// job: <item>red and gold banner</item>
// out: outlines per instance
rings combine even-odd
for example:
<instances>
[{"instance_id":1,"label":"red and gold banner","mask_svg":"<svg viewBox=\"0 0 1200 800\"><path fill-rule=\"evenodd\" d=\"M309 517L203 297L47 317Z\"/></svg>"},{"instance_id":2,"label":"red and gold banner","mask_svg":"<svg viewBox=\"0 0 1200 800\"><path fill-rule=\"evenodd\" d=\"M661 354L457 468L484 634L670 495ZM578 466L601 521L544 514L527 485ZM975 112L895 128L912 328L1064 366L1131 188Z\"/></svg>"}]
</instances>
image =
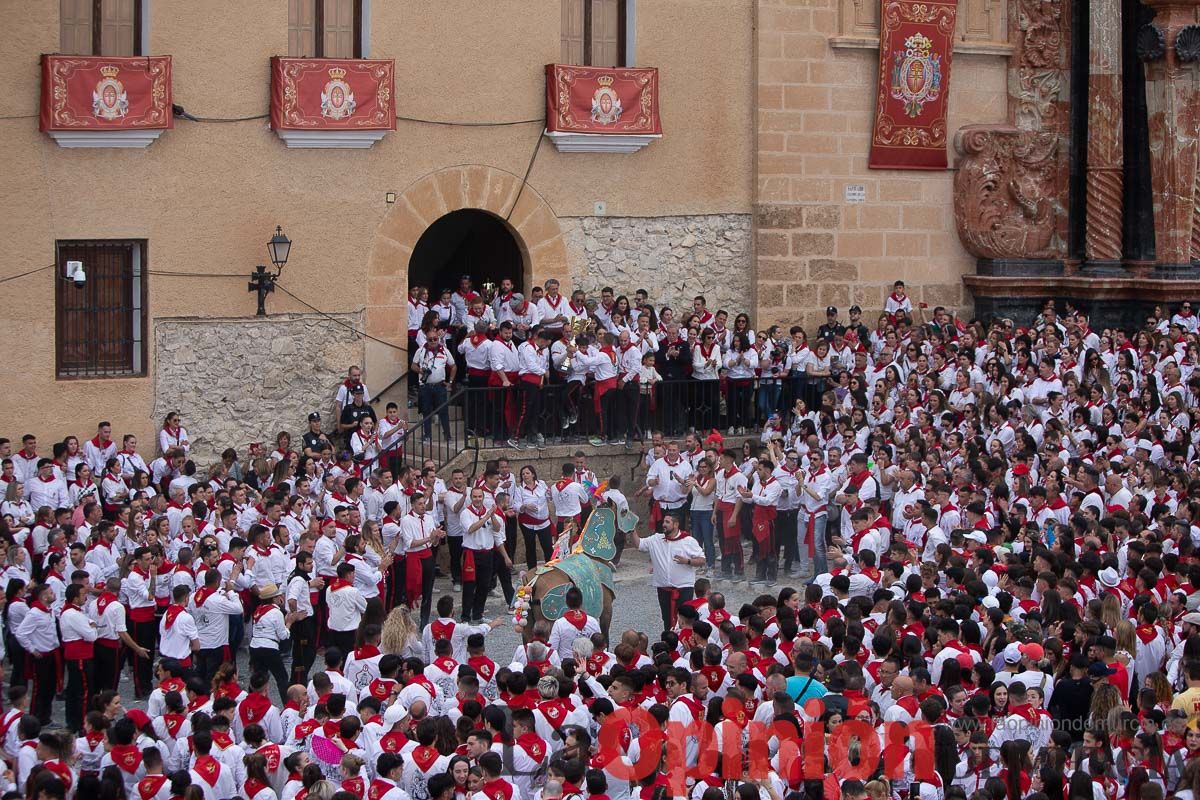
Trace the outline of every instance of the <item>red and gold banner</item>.
<instances>
[{"instance_id":1,"label":"red and gold banner","mask_svg":"<svg viewBox=\"0 0 1200 800\"><path fill-rule=\"evenodd\" d=\"M169 129L173 127L170 56L134 57L103 57L45 54L42 58L42 79L40 113L40 129L44 131Z\"/></svg>"},{"instance_id":2,"label":"red and gold banner","mask_svg":"<svg viewBox=\"0 0 1200 800\"><path fill-rule=\"evenodd\" d=\"M271 125L273 129L316 130L394 130L396 123L394 100L394 59L315 59L272 57L271 62Z\"/></svg>"},{"instance_id":3,"label":"red and gold banner","mask_svg":"<svg viewBox=\"0 0 1200 800\"><path fill-rule=\"evenodd\" d=\"M943 169L947 167L947 111L951 61L956 19L956 0L882 0L879 83L876 116L869 159L869 167L883 169Z\"/></svg>"},{"instance_id":4,"label":"red and gold banner","mask_svg":"<svg viewBox=\"0 0 1200 800\"><path fill-rule=\"evenodd\" d=\"M548 131L593 134L625 134L654 135L662 133L658 104L658 70L654 68L612 68L547 64L546 68L547 86L546 126Z\"/></svg>"}]
</instances>

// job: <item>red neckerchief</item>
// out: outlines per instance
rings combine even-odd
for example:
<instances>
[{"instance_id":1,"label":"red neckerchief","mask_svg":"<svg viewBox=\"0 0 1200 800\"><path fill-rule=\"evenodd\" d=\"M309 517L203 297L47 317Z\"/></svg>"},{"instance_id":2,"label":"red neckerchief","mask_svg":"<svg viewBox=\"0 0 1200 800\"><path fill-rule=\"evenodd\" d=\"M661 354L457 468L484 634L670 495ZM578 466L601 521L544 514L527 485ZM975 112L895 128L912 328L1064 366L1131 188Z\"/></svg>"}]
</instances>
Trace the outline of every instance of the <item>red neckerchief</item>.
<instances>
[{"instance_id":1,"label":"red neckerchief","mask_svg":"<svg viewBox=\"0 0 1200 800\"><path fill-rule=\"evenodd\" d=\"M244 692L238 683L234 681L228 681L216 689L215 694L216 698L226 697L232 699L236 699Z\"/></svg>"},{"instance_id":2,"label":"red neckerchief","mask_svg":"<svg viewBox=\"0 0 1200 800\"><path fill-rule=\"evenodd\" d=\"M268 784L259 780L252 778L247 778L244 784L244 792L248 800L253 800L263 789L268 788ZM358 795L361 796L361 790ZM345 785L343 782L343 789Z\"/></svg>"},{"instance_id":3,"label":"red neckerchief","mask_svg":"<svg viewBox=\"0 0 1200 800\"><path fill-rule=\"evenodd\" d=\"M588 615L583 611L579 609L572 609L564 613L562 617L579 630L583 631L588 620Z\"/></svg>"},{"instance_id":4,"label":"red neckerchief","mask_svg":"<svg viewBox=\"0 0 1200 800\"><path fill-rule=\"evenodd\" d=\"M185 611L184 606L176 604L169 605L164 614L164 628L169 631L175 622L179 615ZM258 619L256 610L256 620Z\"/></svg>"},{"instance_id":5,"label":"red neckerchief","mask_svg":"<svg viewBox=\"0 0 1200 800\"><path fill-rule=\"evenodd\" d=\"M158 794L164 784L168 781L168 776L161 774L147 776L138 782L137 789L142 800L150 800ZM254 799L252 794L250 800Z\"/></svg>"},{"instance_id":6,"label":"red neckerchief","mask_svg":"<svg viewBox=\"0 0 1200 800\"><path fill-rule=\"evenodd\" d=\"M234 742L229 732L225 731L212 731L211 735L213 743L218 746L222 750L228 749L229 747L233 746Z\"/></svg>"},{"instance_id":7,"label":"red neckerchief","mask_svg":"<svg viewBox=\"0 0 1200 800\"><path fill-rule=\"evenodd\" d=\"M427 773L440 757L439 751L434 746L420 746L411 751L410 755L414 763L423 773Z\"/></svg>"},{"instance_id":8,"label":"red neckerchief","mask_svg":"<svg viewBox=\"0 0 1200 800\"><path fill-rule=\"evenodd\" d=\"M561 294L554 297L546 293L543 298L555 311L561 303L563 298Z\"/></svg>"},{"instance_id":9,"label":"red neckerchief","mask_svg":"<svg viewBox=\"0 0 1200 800\"><path fill-rule=\"evenodd\" d=\"M392 688L399 683L393 679L379 678L371 681L368 687L368 693L382 703L391 697Z\"/></svg>"},{"instance_id":10,"label":"red neckerchief","mask_svg":"<svg viewBox=\"0 0 1200 800\"><path fill-rule=\"evenodd\" d=\"M540 763L546 755L546 742L534 732L530 731L523 734L515 739L515 744L519 746L535 761Z\"/></svg>"},{"instance_id":11,"label":"red neckerchief","mask_svg":"<svg viewBox=\"0 0 1200 800\"><path fill-rule=\"evenodd\" d=\"M409 740L401 731L393 731L380 738L379 743L380 748L383 752L390 753L396 753L400 752Z\"/></svg>"},{"instance_id":12,"label":"red neckerchief","mask_svg":"<svg viewBox=\"0 0 1200 800\"><path fill-rule=\"evenodd\" d=\"M169 425L164 425L163 430L168 433L168 435L178 441L182 430L181 426L172 429ZM347 388L352 388L348 386Z\"/></svg>"},{"instance_id":13,"label":"red neckerchief","mask_svg":"<svg viewBox=\"0 0 1200 800\"><path fill-rule=\"evenodd\" d=\"M434 659L433 664L448 675L453 675L458 666L458 662L449 657L439 657Z\"/></svg>"},{"instance_id":14,"label":"red neckerchief","mask_svg":"<svg viewBox=\"0 0 1200 800\"><path fill-rule=\"evenodd\" d=\"M366 660L380 655L380 651L379 648L373 645L365 645L353 651L353 653L355 660Z\"/></svg>"},{"instance_id":15,"label":"red neckerchief","mask_svg":"<svg viewBox=\"0 0 1200 800\"><path fill-rule=\"evenodd\" d=\"M467 664L475 670L485 683L490 682L496 670L495 663L490 659L483 655L468 657Z\"/></svg>"},{"instance_id":16,"label":"red neckerchief","mask_svg":"<svg viewBox=\"0 0 1200 800\"><path fill-rule=\"evenodd\" d=\"M331 593L339 590L353 586L352 582L341 578L333 578L329 583L328 587Z\"/></svg>"},{"instance_id":17,"label":"red neckerchief","mask_svg":"<svg viewBox=\"0 0 1200 800\"><path fill-rule=\"evenodd\" d=\"M142 762L142 752L134 745L113 745L110 749L109 754L115 765L125 772L131 775L136 773Z\"/></svg>"},{"instance_id":18,"label":"red neckerchief","mask_svg":"<svg viewBox=\"0 0 1200 800\"><path fill-rule=\"evenodd\" d=\"M210 755L202 756L197 759L193 769L210 787L215 787L220 773L220 767L216 759Z\"/></svg>"},{"instance_id":19,"label":"red neckerchief","mask_svg":"<svg viewBox=\"0 0 1200 800\"><path fill-rule=\"evenodd\" d=\"M186 718L185 714L163 713L162 718L166 728L171 737L176 737Z\"/></svg>"},{"instance_id":20,"label":"red neckerchief","mask_svg":"<svg viewBox=\"0 0 1200 800\"><path fill-rule=\"evenodd\" d=\"M43 612L49 615L50 611L46 605L39 600L32 600L29 604L30 609L35 609Z\"/></svg>"}]
</instances>

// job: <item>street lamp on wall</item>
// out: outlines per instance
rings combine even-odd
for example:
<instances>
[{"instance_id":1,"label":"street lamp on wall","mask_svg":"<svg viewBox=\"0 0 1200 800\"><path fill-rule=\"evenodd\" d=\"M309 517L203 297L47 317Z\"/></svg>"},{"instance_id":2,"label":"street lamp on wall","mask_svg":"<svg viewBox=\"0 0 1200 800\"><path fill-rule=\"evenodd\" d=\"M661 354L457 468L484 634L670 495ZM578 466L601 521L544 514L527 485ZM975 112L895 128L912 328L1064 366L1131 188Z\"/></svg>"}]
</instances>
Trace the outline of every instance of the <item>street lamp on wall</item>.
<instances>
[{"instance_id":1,"label":"street lamp on wall","mask_svg":"<svg viewBox=\"0 0 1200 800\"><path fill-rule=\"evenodd\" d=\"M257 293L257 316L266 316L265 304L266 296L274 291L276 281L287 262L290 252L291 242L282 232L281 227L277 225L275 233L267 244L268 255L275 269L274 273L269 272L265 266L259 264L252 273L248 287L249 291Z\"/></svg>"}]
</instances>

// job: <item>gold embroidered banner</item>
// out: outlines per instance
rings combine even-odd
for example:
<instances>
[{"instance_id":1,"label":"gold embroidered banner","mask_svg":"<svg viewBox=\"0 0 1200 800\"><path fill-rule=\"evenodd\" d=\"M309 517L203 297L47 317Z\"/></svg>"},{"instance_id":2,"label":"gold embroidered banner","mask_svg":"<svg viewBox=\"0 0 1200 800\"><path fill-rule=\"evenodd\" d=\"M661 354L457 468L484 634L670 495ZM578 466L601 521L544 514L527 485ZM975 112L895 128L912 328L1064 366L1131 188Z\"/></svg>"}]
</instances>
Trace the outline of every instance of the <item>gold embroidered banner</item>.
<instances>
[{"instance_id":1,"label":"gold embroidered banner","mask_svg":"<svg viewBox=\"0 0 1200 800\"><path fill-rule=\"evenodd\" d=\"M883 169L943 169L947 167L947 110L951 60L956 18L956 0L882 0L879 80L876 116L869 159L869 167Z\"/></svg>"}]
</instances>

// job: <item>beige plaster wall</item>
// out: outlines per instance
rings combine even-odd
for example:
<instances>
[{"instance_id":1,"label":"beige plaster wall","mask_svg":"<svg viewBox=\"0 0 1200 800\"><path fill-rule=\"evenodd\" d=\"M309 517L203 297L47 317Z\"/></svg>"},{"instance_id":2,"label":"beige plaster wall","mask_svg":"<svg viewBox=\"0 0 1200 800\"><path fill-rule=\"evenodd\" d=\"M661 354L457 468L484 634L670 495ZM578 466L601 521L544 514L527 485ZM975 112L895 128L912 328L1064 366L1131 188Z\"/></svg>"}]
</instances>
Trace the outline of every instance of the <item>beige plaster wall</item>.
<instances>
[{"instance_id":1,"label":"beige plaster wall","mask_svg":"<svg viewBox=\"0 0 1200 800\"><path fill-rule=\"evenodd\" d=\"M137 237L149 240L148 267L153 270L246 273L264 258L264 243L279 223L295 243L281 283L310 303L330 312L356 312L372 305L368 261L393 259L371 274L406 282L404 254L383 242L384 221L393 210L383 197L462 164L521 177L528 164L540 127L457 128L400 121L398 129L369 151L287 150L264 121L202 125L182 120L147 150L64 150L38 131L36 119L0 120L0 232L8 245L0 277L53 263L55 239ZM634 156L561 155L544 143L529 179L532 195L555 217L587 215L601 199L613 215L646 216L750 212L753 194L752 0L638 0L634 63L660 67L664 138ZM470 121L538 118L544 113L543 65L559 56L559 0L373 0L370 56L397 59L397 108L403 116ZM98 416L111 417L117 432L135 432L145 440L154 430L153 347L147 377L116 380L56 381L54 375L54 277L47 271L0 286L8 312L0 316L0 381L7 399L0 436L36 432L45 444L68 433L84 434ZM200 117L238 117L266 112L269 94L269 56L286 52L287 4L281 0L238 1L152 0L149 21L150 52L174 57L174 101ZM40 54L59 48L58 0L27 0L7 5L6 24L0 28L0 66L8 87L2 116L37 113ZM245 317L255 310L243 278L150 277L149 319L183 316ZM267 306L273 312L304 312L305 307L276 292Z\"/></svg>"}]
</instances>

